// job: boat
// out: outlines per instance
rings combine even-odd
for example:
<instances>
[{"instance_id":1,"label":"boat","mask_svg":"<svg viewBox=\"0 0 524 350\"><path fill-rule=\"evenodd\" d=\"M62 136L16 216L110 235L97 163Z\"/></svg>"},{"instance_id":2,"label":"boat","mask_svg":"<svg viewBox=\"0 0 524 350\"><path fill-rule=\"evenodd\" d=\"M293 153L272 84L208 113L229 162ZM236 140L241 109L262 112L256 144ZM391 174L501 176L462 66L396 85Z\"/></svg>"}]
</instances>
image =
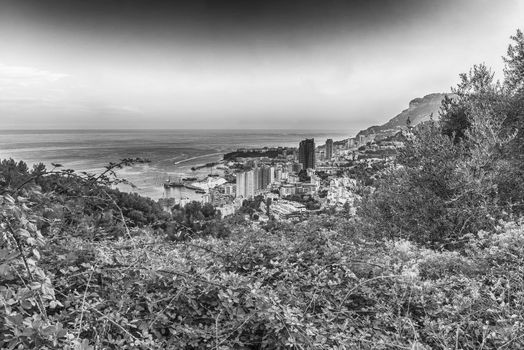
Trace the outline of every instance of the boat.
<instances>
[{"instance_id":1,"label":"boat","mask_svg":"<svg viewBox=\"0 0 524 350\"><path fill-rule=\"evenodd\" d=\"M172 182L168 181L163 184L164 188L179 187L183 187L186 185L182 182L178 181Z\"/></svg>"},{"instance_id":2,"label":"boat","mask_svg":"<svg viewBox=\"0 0 524 350\"><path fill-rule=\"evenodd\" d=\"M187 178L183 178L182 181L189 181L193 182L199 180L195 177L189 177Z\"/></svg>"}]
</instances>

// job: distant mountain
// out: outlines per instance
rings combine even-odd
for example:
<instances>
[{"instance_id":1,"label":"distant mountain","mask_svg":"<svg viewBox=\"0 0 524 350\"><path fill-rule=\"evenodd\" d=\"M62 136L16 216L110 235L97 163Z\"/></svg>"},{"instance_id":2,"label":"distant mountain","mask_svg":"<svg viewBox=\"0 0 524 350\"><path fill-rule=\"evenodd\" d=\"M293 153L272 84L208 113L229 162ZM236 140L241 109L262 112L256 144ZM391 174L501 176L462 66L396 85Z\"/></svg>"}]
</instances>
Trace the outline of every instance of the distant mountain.
<instances>
[{"instance_id":1,"label":"distant mountain","mask_svg":"<svg viewBox=\"0 0 524 350\"><path fill-rule=\"evenodd\" d=\"M410 101L408 109L403 110L401 113L391 119L385 124L377 126L372 126L359 132L356 136L363 135L376 134L379 138L393 135L406 126L408 116L411 121L411 125L414 126L422 122L429 120L432 113L434 119L439 119L439 110L441 106L441 102L446 95L450 95L452 94L440 93L433 93L420 98L416 98Z\"/></svg>"}]
</instances>

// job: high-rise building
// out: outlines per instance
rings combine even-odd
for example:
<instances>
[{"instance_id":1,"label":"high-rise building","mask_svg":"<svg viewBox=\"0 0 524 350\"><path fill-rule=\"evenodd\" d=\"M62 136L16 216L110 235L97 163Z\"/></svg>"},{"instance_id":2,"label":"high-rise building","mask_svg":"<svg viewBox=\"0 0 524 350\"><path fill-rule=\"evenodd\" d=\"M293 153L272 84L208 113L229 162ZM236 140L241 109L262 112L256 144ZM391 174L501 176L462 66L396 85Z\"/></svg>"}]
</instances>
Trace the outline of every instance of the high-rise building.
<instances>
[{"instance_id":1,"label":"high-rise building","mask_svg":"<svg viewBox=\"0 0 524 350\"><path fill-rule=\"evenodd\" d=\"M274 178L275 176L275 181L280 181L282 178L282 174L283 172L281 168L277 168L274 174L275 175Z\"/></svg>"},{"instance_id":2,"label":"high-rise building","mask_svg":"<svg viewBox=\"0 0 524 350\"><path fill-rule=\"evenodd\" d=\"M261 170L261 184L260 189L266 189L270 182L270 167L264 166Z\"/></svg>"},{"instance_id":3,"label":"high-rise building","mask_svg":"<svg viewBox=\"0 0 524 350\"><path fill-rule=\"evenodd\" d=\"M261 167L257 166L250 171L251 175L241 175L246 173L242 173L237 175L237 197L242 196L247 198L249 195L241 190L238 192L239 188L247 188L251 189L251 182L253 189L253 193L258 190L265 189L273 182L275 181L275 171L274 167L266 166L265 165ZM249 183L245 176L250 176Z\"/></svg>"},{"instance_id":4,"label":"high-rise building","mask_svg":"<svg viewBox=\"0 0 524 350\"><path fill-rule=\"evenodd\" d=\"M331 139L327 139L326 141L325 148L326 146L325 155L325 159L329 161L330 160L332 159L333 153L333 140Z\"/></svg>"},{"instance_id":5,"label":"high-rise building","mask_svg":"<svg viewBox=\"0 0 524 350\"><path fill-rule=\"evenodd\" d=\"M256 166L253 170L254 181L255 191L261 188L262 188L262 169L257 167Z\"/></svg>"},{"instance_id":6,"label":"high-rise building","mask_svg":"<svg viewBox=\"0 0 524 350\"><path fill-rule=\"evenodd\" d=\"M260 188L262 189L266 189L273 181L274 183L274 167L266 166L265 166L261 169L262 171L262 185Z\"/></svg>"},{"instance_id":7,"label":"high-rise building","mask_svg":"<svg viewBox=\"0 0 524 350\"><path fill-rule=\"evenodd\" d=\"M309 168L314 169L315 167L315 146L314 139L307 139L300 142L299 147L299 161L302 165L304 170Z\"/></svg>"},{"instance_id":8,"label":"high-rise building","mask_svg":"<svg viewBox=\"0 0 524 350\"><path fill-rule=\"evenodd\" d=\"M245 189L246 183L245 172L241 172L243 173L237 173L236 176L236 197L245 197Z\"/></svg>"},{"instance_id":9,"label":"high-rise building","mask_svg":"<svg viewBox=\"0 0 524 350\"><path fill-rule=\"evenodd\" d=\"M256 187L255 180L255 171L251 170L246 172L238 173L236 177L236 187L237 185L236 193L236 197L249 198L254 197Z\"/></svg>"},{"instance_id":10,"label":"high-rise building","mask_svg":"<svg viewBox=\"0 0 524 350\"><path fill-rule=\"evenodd\" d=\"M252 170L247 172L246 173L246 198L250 198L254 197L256 188L256 184L254 181L254 171Z\"/></svg>"}]
</instances>

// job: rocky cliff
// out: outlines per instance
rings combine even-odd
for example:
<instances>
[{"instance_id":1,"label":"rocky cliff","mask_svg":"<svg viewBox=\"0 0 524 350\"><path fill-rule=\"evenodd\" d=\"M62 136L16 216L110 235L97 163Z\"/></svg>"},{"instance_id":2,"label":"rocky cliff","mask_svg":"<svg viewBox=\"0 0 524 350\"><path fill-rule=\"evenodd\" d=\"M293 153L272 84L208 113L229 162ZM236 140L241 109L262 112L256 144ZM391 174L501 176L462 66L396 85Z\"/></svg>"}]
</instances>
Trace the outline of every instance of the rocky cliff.
<instances>
[{"instance_id":1,"label":"rocky cliff","mask_svg":"<svg viewBox=\"0 0 524 350\"><path fill-rule=\"evenodd\" d=\"M401 128L406 127L407 120L410 119L412 127L422 122L429 120L431 115L433 114L433 118L437 119L439 116L439 111L441 104L441 102L447 94L443 93L433 93L420 98L416 98L409 102L409 107L396 116L394 117L384 124L376 126L372 126L364 130L362 130L356 135L367 135L375 133L380 136L390 136L396 134Z\"/></svg>"}]
</instances>

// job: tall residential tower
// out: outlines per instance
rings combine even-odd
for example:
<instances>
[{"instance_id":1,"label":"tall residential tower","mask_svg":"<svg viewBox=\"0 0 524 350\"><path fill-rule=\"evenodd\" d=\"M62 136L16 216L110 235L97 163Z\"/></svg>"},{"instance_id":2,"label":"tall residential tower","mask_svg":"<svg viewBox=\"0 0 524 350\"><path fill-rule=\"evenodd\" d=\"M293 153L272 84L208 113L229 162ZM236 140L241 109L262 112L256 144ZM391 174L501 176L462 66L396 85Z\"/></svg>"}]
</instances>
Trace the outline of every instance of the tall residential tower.
<instances>
[{"instance_id":1,"label":"tall residential tower","mask_svg":"<svg viewBox=\"0 0 524 350\"><path fill-rule=\"evenodd\" d=\"M331 160L333 156L333 141L332 139L328 139L326 140L325 149L325 156L326 160Z\"/></svg>"},{"instance_id":2,"label":"tall residential tower","mask_svg":"<svg viewBox=\"0 0 524 350\"><path fill-rule=\"evenodd\" d=\"M301 163L303 169L314 169L316 161L315 158L315 144L314 139L307 139L300 142L299 147L299 163Z\"/></svg>"}]
</instances>

